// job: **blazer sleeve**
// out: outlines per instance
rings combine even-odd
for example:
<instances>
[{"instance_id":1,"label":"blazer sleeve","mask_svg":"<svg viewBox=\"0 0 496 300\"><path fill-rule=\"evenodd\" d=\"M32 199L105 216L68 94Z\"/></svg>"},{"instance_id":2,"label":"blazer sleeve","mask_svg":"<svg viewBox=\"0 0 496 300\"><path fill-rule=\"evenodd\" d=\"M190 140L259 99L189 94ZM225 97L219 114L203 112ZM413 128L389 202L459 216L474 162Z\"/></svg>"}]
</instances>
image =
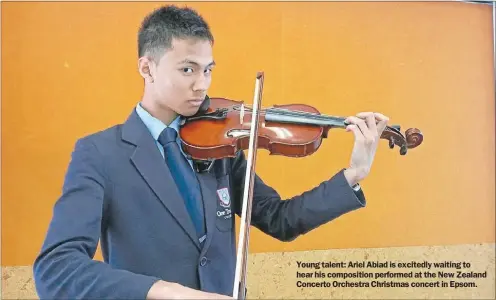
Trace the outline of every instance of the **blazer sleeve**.
<instances>
[{"instance_id":1,"label":"blazer sleeve","mask_svg":"<svg viewBox=\"0 0 496 300\"><path fill-rule=\"evenodd\" d=\"M355 192L349 185L344 175L344 168L332 177L313 188L288 199L281 199L280 195L271 187L264 183L260 177L256 174L254 181L251 224L265 233L281 241L291 241L304 234L344 214L366 206L366 200L362 190ZM238 156L232 160L231 179L233 183L233 193L236 214L241 215L242 209L244 178L247 164L244 154L241 150Z\"/></svg>"},{"instance_id":2,"label":"blazer sleeve","mask_svg":"<svg viewBox=\"0 0 496 300\"><path fill-rule=\"evenodd\" d=\"M36 289L40 299L91 299L95 298L104 299L145 299L149 289L158 278L137 274L124 270L115 269L103 262L93 260L100 236L106 180L103 169L104 163L94 144L87 138L77 140L66 174L61 197L56 202L53 209L53 214L41 251L35 260L33 270Z\"/></svg>"}]
</instances>

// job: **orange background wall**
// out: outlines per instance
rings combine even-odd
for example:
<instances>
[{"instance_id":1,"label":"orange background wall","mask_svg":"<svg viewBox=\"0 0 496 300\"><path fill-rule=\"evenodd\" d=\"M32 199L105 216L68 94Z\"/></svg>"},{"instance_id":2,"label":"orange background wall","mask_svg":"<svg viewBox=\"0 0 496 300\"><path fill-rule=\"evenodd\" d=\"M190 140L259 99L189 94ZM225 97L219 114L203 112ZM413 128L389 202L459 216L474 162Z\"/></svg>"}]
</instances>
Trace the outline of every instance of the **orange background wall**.
<instances>
[{"instance_id":1,"label":"orange background wall","mask_svg":"<svg viewBox=\"0 0 496 300\"><path fill-rule=\"evenodd\" d=\"M375 247L494 242L494 152L494 92L491 6L457 3L216 3L189 3L209 20L216 38L214 53L217 63L210 95L252 101L255 75L260 69L266 73L263 106L300 102L315 106L324 113L345 116L371 110L382 112L391 118L391 123L420 128L425 136L424 144L403 156L382 141L370 176L362 183L368 199L367 208L346 215L291 243L283 244L265 236L256 230L252 231L251 248L253 252L354 247ZM2 10L2 265L28 265L32 263L41 246L74 144L77 138L125 120L141 96L142 82L137 71L136 34L141 19L160 3L4 3ZM347 166L353 144L353 134L336 129L317 153L303 159L270 157L262 150L257 161L258 173L285 197L293 196L313 187Z\"/></svg>"}]
</instances>

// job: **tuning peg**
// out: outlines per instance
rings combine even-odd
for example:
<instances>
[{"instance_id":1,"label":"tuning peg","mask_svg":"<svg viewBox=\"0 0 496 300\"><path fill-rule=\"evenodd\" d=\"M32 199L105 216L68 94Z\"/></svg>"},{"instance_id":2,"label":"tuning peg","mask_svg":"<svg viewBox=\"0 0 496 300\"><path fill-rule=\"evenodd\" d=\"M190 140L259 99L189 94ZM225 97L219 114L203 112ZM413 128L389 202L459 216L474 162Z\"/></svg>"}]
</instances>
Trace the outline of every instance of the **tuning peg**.
<instances>
[{"instance_id":1,"label":"tuning peg","mask_svg":"<svg viewBox=\"0 0 496 300\"><path fill-rule=\"evenodd\" d=\"M389 140L389 145L390 149L393 149L394 147L394 140L392 136Z\"/></svg>"}]
</instances>

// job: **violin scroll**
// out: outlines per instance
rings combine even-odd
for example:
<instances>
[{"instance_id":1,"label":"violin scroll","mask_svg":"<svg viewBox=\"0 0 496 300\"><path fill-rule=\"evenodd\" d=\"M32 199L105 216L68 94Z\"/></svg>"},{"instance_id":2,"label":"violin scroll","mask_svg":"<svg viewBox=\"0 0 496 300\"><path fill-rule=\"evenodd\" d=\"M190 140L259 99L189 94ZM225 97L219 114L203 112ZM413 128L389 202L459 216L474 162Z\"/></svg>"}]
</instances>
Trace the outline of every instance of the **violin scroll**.
<instances>
[{"instance_id":1,"label":"violin scroll","mask_svg":"<svg viewBox=\"0 0 496 300\"><path fill-rule=\"evenodd\" d=\"M414 148L420 145L423 141L423 135L419 129L415 128L410 128L406 132L405 131L407 144L409 149Z\"/></svg>"},{"instance_id":2,"label":"violin scroll","mask_svg":"<svg viewBox=\"0 0 496 300\"><path fill-rule=\"evenodd\" d=\"M412 149L420 145L423 141L423 134L419 129L415 128L410 128L406 131L404 136L400 130L400 126L389 126L382 132L381 139L389 140L389 146L392 150L396 144L400 149L400 155L406 155L408 149Z\"/></svg>"}]
</instances>

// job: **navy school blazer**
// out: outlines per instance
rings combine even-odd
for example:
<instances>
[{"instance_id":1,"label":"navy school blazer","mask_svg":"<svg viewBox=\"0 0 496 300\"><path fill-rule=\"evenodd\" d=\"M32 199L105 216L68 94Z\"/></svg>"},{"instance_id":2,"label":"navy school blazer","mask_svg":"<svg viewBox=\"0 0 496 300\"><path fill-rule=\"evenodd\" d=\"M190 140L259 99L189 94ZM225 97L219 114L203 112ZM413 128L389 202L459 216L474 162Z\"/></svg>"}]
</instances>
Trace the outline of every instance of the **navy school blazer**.
<instances>
[{"instance_id":1,"label":"navy school blazer","mask_svg":"<svg viewBox=\"0 0 496 300\"><path fill-rule=\"evenodd\" d=\"M150 133L134 110L126 122L84 137L77 140L66 174L61 196L55 203L52 217L41 250L34 263L33 270L36 290L40 299L75 299L86 298L121 299L144 299L154 282L161 280L175 282L193 288L232 296L236 259L235 214L241 215L246 160L242 151L234 158L216 160L211 170L197 173L201 187L205 212L207 235L204 247L200 248L193 225L169 171ZM349 186L342 171L310 190L284 201L276 191L256 176L254 188L252 212L252 226L281 241L290 241L346 213L365 206L365 198L362 191L356 192ZM92 260L100 240L104 261Z\"/></svg>"}]
</instances>

